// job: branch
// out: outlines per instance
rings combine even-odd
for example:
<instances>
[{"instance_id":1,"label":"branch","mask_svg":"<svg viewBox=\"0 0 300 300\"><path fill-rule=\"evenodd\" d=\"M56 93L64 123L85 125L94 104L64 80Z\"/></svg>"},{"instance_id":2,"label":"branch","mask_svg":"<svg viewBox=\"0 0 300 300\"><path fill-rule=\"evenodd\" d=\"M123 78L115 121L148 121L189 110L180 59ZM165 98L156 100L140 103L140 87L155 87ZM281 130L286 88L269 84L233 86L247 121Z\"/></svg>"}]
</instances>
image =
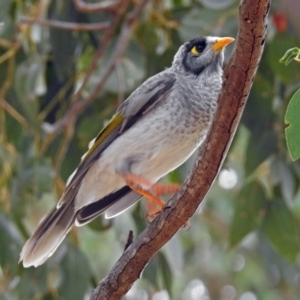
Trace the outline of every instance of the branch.
<instances>
[{"instance_id":1,"label":"branch","mask_svg":"<svg viewBox=\"0 0 300 300\"><path fill-rule=\"evenodd\" d=\"M73 0L76 8L79 11L85 13L97 12L102 11L113 11L116 7L117 5L122 6L122 1L110 0L103 1L99 3L85 3L84 1L80 0Z\"/></svg>"},{"instance_id":2,"label":"branch","mask_svg":"<svg viewBox=\"0 0 300 300\"><path fill-rule=\"evenodd\" d=\"M63 118L56 122L53 126L53 131L50 133L56 132L63 128L72 122L95 98L99 93L107 80L124 51L127 45L128 41L130 37L136 21L140 15L149 0L143 0L138 4L133 12L127 16L121 33L116 44L114 51L105 71L99 80L99 82L97 85L87 98L80 101L81 94L90 76L95 69L100 58L105 50L105 46L110 39L112 33L103 37L102 41L95 57L80 88L76 93L72 106L70 108ZM122 5L124 6L124 1Z\"/></svg>"},{"instance_id":3,"label":"branch","mask_svg":"<svg viewBox=\"0 0 300 300\"><path fill-rule=\"evenodd\" d=\"M153 221L126 250L106 278L102 280L91 296L90 300L111 299L109 300L121 299L140 276L143 270L153 256L185 223L193 214L211 186L221 167L240 120L262 53L265 41L267 25L267 16L271 0L245 0L241 2L239 15L240 27L234 52L224 73L224 84L218 101L219 105L216 114L215 119L210 132L199 152L198 157L192 172L188 177L182 189L170 200L162 213L156 217Z\"/></svg>"},{"instance_id":4,"label":"branch","mask_svg":"<svg viewBox=\"0 0 300 300\"><path fill-rule=\"evenodd\" d=\"M110 26L109 22L97 23L92 24L80 23L75 23L56 20L39 19L35 18L24 18L20 20L18 25L27 24L37 24L42 26L46 26L50 27L57 28L64 30L83 31L97 31L101 30L106 29Z\"/></svg>"}]
</instances>

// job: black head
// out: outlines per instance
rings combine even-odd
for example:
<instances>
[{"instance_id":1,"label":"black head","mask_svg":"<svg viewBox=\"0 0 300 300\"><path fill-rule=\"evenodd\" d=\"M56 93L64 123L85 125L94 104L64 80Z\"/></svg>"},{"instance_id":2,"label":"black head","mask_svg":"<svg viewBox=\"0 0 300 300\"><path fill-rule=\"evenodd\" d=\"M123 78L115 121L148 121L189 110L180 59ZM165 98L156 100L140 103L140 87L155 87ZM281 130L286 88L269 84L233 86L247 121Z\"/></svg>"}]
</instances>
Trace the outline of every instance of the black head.
<instances>
[{"instance_id":1,"label":"black head","mask_svg":"<svg viewBox=\"0 0 300 300\"><path fill-rule=\"evenodd\" d=\"M179 49L177 53L174 58L173 67L177 69L175 70L186 74L190 74L194 76L199 76L204 70L209 68L212 72L219 69L223 62L224 57L223 50L224 47L234 39L229 38L225 38L211 37L198 37L191 40L182 45Z\"/></svg>"}]
</instances>

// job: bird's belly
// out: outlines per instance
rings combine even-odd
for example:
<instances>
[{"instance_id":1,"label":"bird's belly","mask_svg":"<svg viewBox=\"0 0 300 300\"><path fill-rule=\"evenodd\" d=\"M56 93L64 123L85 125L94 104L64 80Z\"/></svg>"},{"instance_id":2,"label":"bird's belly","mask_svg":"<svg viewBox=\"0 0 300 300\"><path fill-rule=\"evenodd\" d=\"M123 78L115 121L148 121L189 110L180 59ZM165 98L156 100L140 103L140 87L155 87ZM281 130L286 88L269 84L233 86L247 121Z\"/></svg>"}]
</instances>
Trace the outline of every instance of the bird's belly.
<instances>
[{"instance_id":1,"label":"bird's belly","mask_svg":"<svg viewBox=\"0 0 300 300\"><path fill-rule=\"evenodd\" d=\"M154 182L158 181L162 177L175 169L185 162L194 152L203 141L204 137L199 140L195 140L189 139L180 143L171 145L168 147L162 148L153 154L153 156L148 159L132 165L132 169L133 173L140 174L144 177L149 179Z\"/></svg>"}]
</instances>

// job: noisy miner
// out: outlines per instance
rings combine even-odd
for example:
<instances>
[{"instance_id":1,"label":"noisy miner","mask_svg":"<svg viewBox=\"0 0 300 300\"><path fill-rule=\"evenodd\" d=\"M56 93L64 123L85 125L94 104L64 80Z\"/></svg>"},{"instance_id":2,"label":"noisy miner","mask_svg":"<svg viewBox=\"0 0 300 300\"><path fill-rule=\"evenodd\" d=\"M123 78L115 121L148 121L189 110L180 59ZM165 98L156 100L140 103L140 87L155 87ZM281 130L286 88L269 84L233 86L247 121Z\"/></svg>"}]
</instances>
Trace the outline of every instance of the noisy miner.
<instances>
[{"instance_id":1,"label":"noisy miner","mask_svg":"<svg viewBox=\"0 0 300 300\"><path fill-rule=\"evenodd\" d=\"M138 87L118 109L110 121L90 144L89 150L83 157L78 167L67 181L66 188L58 203L42 221L24 246L20 255L20 259L25 267L38 266L45 262L54 252L74 225L79 226L86 224L104 212L107 219L117 216L139 200L143 196L164 206L158 195L173 189L157 184L158 180L185 162L202 143L206 137L216 109L218 95L222 85L222 65L224 57L224 47L235 40L228 37L223 38L207 36L192 39L181 46L175 56L171 67L151 77Z\"/></svg>"}]
</instances>

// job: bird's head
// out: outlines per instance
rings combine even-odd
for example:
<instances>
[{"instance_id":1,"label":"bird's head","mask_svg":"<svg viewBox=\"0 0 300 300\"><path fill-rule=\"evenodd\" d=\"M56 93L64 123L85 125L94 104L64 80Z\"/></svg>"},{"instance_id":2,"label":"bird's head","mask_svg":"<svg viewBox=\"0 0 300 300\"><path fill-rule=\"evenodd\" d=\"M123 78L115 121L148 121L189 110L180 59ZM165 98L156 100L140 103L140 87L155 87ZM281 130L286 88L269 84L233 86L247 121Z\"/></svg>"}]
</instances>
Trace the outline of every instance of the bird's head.
<instances>
[{"instance_id":1,"label":"bird's head","mask_svg":"<svg viewBox=\"0 0 300 300\"><path fill-rule=\"evenodd\" d=\"M212 70L210 71L218 70L222 65L224 57L224 52L223 50L225 46L234 41L234 39L229 37L225 37L223 38L207 36L208 37L198 37L191 40L183 44L179 49L174 58L172 66L178 72L198 77L204 70Z\"/></svg>"}]
</instances>

